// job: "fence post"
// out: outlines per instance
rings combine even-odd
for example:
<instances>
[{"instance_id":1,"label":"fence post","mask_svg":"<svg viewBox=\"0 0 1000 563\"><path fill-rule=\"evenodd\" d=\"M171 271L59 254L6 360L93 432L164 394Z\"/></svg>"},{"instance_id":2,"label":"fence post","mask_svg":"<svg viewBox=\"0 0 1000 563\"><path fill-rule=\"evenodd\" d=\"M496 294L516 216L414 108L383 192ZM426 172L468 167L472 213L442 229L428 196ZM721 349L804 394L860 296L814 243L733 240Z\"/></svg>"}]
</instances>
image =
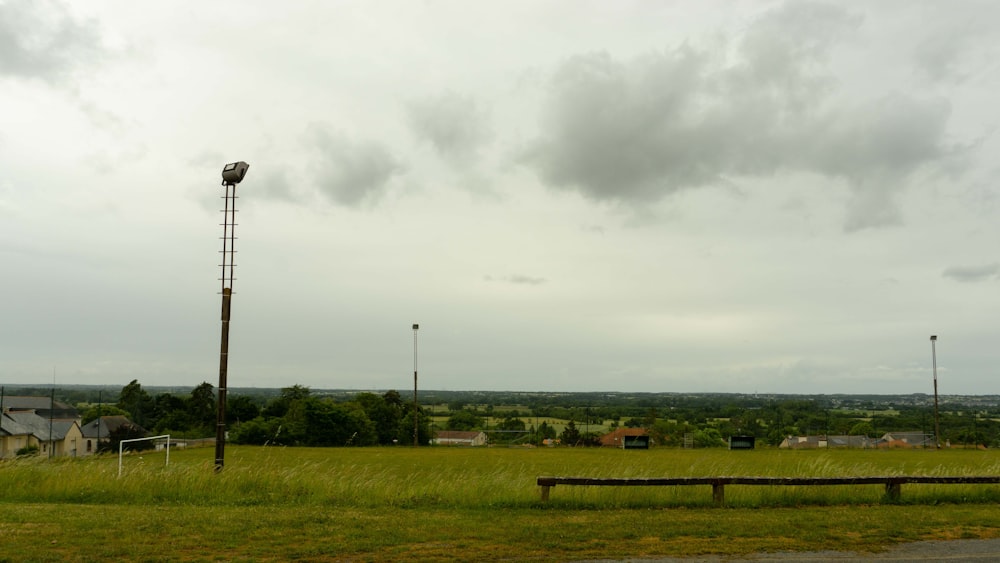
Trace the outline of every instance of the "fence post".
<instances>
[{"instance_id":1,"label":"fence post","mask_svg":"<svg viewBox=\"0 0 1000 563\"><path fill-rule=\"evenodd\" d=\"M713 501L716 506L724 506L724 485L721 481L717 481L712 483L712 487Z\"/></svg>"},{"instance_id":2,"label":"fence post","mask_svg":"<svg viewBox=\"0 0 1000 563\"><path fill-rule=\"evenodd\" d=\"M887 480L885 487L886 495L891 501L899 501L901 493L901 488L902 480L898 479L893 479L891 478Z\"/></svg>"}]
</instances>

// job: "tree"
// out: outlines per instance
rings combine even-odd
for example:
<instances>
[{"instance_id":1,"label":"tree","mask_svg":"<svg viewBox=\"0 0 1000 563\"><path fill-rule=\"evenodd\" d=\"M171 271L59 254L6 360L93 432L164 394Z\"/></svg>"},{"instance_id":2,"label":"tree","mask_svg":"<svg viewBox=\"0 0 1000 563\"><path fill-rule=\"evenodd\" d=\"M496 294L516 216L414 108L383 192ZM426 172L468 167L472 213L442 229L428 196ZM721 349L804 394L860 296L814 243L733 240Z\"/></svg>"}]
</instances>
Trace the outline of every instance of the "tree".
<instances>
[{"instance_id":1,"label":"tree","mask_svg":"<svg viewBox=\"0 0 1000 563\"><path fill-rule=\"evenodd\" d=\"M546 423L548 422L543 421L539 426L536 433L536 442L540 444L547 439L555 439L557 435L556 429Z\"/></svg>"},{"instance_id":2,"label":"tree","mask_svg":"<svg viewBox=\"0 0 1000 563\"><path fill-rule=\"evenodd\" d=\"M481 428L483 424L483 419L475 414L471 411L465 409L451 413L446 423L446 429L451 430L466 431ZM412 424L410 434L412 439Z\"/></svg>"},{"instance_id":3,"label":"tree","mask_svg":"<svg viewBox=\"0 0 1000 563\"><path fill-rule=\"evenodd\" d=\"M194 425L206 429L211 429L217 424L217 409L214 388L210 383L203 382L192 390L190 397L186 401L186 409Z\"/></svg>"},{"instance_id":4,"label":"tree","mask_svg":"<svg viewBox=\"0 0 1000 563\"><path fill-rule=\"evenodd\" d=\"M512 416L508 414L508 415L501 419L497 426L497 430L512 431L524 431L526 428L524 421L518 417Z\"/></svg>"},{"instance_id":5,"label":"tree","mask_svg":"<svg viewBox=\"0 0 1000 563\"><path fill-rule=\"evenodd\" d=\"M129 384L122 388L117 405L117 407L129 413L129 419L140 426L150 428L155 426L154 411L154 402L151 396L143 389L137 380L132 380Z\"/></svg>"},{"instance_id":6,"label":"tree","mask_svg":"<svg viewBox=\"0 0 1000 563\"><path fill-rule=\"evenodd\" d=\"M154 401L157 425L152 429L159 433L170 433L179 435L186 434L195 426L188 411L187 404L184 398L168 393L164 393L156 396ZM194 437L201 437L204 433L196 431Z\"/></svg>"},{"instance_id":7,"label":"tree","mask_svg":"<svg viewBox=\"0 0 1000 563\"><path fill-rule=\"evenodd\" d=\"M508 443L526 438L526 426L523 420L516 416L516 411L512 411L505 414L499 421L495 429L500 432L492 436L497 442Z\"/></svg>"},{"instance_id":8,"label":"tree","mask_svg":"<svg viewBox=\"0 0 1000 563\"><path fill-rule=\"evenodd\" d=\"M401 420L398 433L400 444L413 444L413 431L414 427L413 418L413 409L411 405L406 414ZM421 445L429 445L432 436L429 424L429 417L418 411L418 443Z\"/></svg>"},{"instance_id":9,"label":"tree","mask_svg":"<svg viewBox=\"0 0 1000 563\"><path fill-rule=\"evenodd\" d=\"M283 388L279 396L273 400L264 408L263 415L266 417L283 417L295 403L305 399L310 396L310 388L296 384L291 387Z\"/></svg>"},{"instance_id":10,"label":"tree","mask_svg":"<svg viewBox=\"0 0 1000 563\"><path fill-rule=\"evenodd\" d=\"M655 424L657 420L657 412L656 408L651 407L647 412L643 420L642 427L648 429L652 428Z\"/></svg>"},{"instance_id":11,"label":"tree","mask_svg":"<svg viewBox=\"0 0 1000 563\"><path fill-rule=\"evenodd\" d=\"M297 384L281 389L281 398L291 401L302 400L311 396L311 391L309 387L304 386Z\"/></svg>"},{"instance_id":12,"label":"tree","mask_svg":"<svg viewBox=\"0 0 1000 563\"><path fill-rule=\"evenodd\" d=\"M300 440L303 445L318 446L369 445L378 442L374 424L369 420L364 411L358 403L339 404L329 400L310 398L299 402L302 407L305 421L305 430Z\"/></svg>"},{"instance_id":13,"label":"tree","mask_svg":"<svg viewBox=\"0 0 1000 563\"><path fill-rule=\"evenodd\" d=\"M572 446L577 445L581 440L581 436L580 432L577 428L574 421L570 420L566 427L564 429L560 436L562 444Z\"/></svg>"},{"instance_id":14,"label":"tree","mask_svg":"<svg viewBox=\"0 0 1000 563\"><path fill-rule=\"evenodd\" d=\"M281 419L265 419L261 416L253 419L243 422L231 431L231 441L235 444L241 444L264 445L272 444L279 445L286 445L285 438L282 431Z\"/></svg>"},{"instance_id":15,"label":"tree","mask_svg":"<svg viewBox=\"0 0 1000 563\"><path fill-rule=\"evenodd\" d=\"M849 431L849 435L856 436L861 436L874 437L875 435L874 430L871 424L866 422L860 422L855 424L851 427Z\"/></svg>"},{"instance_id":16,"label":"tree","mask_svg":"<svg viewBox=\"0 0 1000 563\"><path fill-rule=\"evenodd\" d=\"M250 397L245 395L238 395L227 400L226 413L226 424L238 424L255 419L260 415L261 410L257 403Z\"/></svg>"},{"instance_id":17,"label":"tree","mask_svg":"<svg viewBox=\"0 0 1000 563\"><path fill-rule=\"evenodd\" d=\"M402 416L402 403L390 402L391 398L387 399L390 393L394 393L398 398L398 393L391 391L382 396L370 393L360 393L355 400L362 408L369 420L374 423L377 436L377 444L392 444L394 440L398 440L400 423Z\"/></svg>"},{"instance_id":18,"label":"tree","mask_svg":"<svg viewBox=\"0 0 1000 563\"><path fill-rule=\"evenodd\" d=\"M679 441L683 439L683 430L679 424L667 420L659 419L650 427L646 429L651 439L655 444L667 446L668 445L678 445Z\"/></svg>"},{"instance_id":19,"label":"tree","mask_svg":"<svg viewBox=\"0 0 1000 563\"><path fill-rule=\"evenodd\" d=\"M98 445L97 452L118 452L120 441L146 437L146 433L138 426L134 424L123 424L110 432L108 441L101 441ZM151 449L155 446L151 441L146 440L130 443L126 450L141 451Z\"/></svg>"},{"instance_id":20,"label":"tree","mask_svg":"<svg viewBox=\"0 0 1000 563\"><path fill-rule=\"evenodd\" d=\"M703 448L712 447L726 447L726 443L719 432L719 431L713 428L706 428L695 432L694 433L693 439L695 447Z\"/></svg>"},{"instance_id":21,"label":"tree","mask_svg":"<svg viewBox=\"0 0 1000 563\"><path fill-rule=\"evenodd\" d=\"M390 390L383 394L383 398L387 404L391 406L398 407L403 407L403 401L401 396L398 391L394 390Z\"/></svg>"},{"instance_id":22,"label":"tree","mask_svg":"<svg viewBox=\"0 0 1000 563\"><path fill-rule=\"evenodd\" d=\"M99 417L106 416L131 416L128 412L115 406L109 405L99 405L88 408L81 417L81 425L85 425Z\"/></svg>"}]
</instances>

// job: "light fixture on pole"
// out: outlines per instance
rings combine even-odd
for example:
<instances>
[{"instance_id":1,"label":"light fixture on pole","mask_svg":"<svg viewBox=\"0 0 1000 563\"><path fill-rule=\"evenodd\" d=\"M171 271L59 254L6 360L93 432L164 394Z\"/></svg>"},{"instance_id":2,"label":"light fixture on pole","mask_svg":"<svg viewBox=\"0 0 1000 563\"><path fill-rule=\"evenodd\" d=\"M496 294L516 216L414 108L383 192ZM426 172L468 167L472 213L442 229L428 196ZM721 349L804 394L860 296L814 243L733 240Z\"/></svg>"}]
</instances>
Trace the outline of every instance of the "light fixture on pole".
<instances>
[{"instance_id":1,"label":"light fixture on pole","mask_svg":"<svg viewBox=\"0 0 1000 563\"><path fill-rule=\"evenodd\" d=\"M930 339L932 347L933 383L934 391L934 406L935 428L935 441L937 449L941 447L938 405L938 385L936 363L936 345L937 335L931 335Z\"/></svg>"},{"instance_id":2,"label":"light fixture on pole","mask_svg":"<svg viewBox=\"0 0 1000 563\"><path fill-rule=\"evenodd\" d=\"M215 472L220 472L224 465L224 452L226 436L225 425L227 384L229 332L235 251L234 247L235 241L236 185L242 181L248 168L248 163L240 161L225 165L222 174L222 184L225 188L225 200L223 228L222 273L221 277L222 289L222 310L221 314L222 328L217 409L217 426L215 460Z\"/></svg>"},{"instance_id":3,"label":"light fixture on pole","mask_svg":"<svg viewBox=\"0 0 1000 563\"><path fill-rule=\"evenodd\" d=\"M418 371L417 366L417 333L419 328L418 324L412 324L414 343L413 361L414 367L414 401L413 418L414 422L413 439L413 444L415 448L419 445L418 436L418 413L417 384L417 375Z\"/></svg>"}]
</instances>

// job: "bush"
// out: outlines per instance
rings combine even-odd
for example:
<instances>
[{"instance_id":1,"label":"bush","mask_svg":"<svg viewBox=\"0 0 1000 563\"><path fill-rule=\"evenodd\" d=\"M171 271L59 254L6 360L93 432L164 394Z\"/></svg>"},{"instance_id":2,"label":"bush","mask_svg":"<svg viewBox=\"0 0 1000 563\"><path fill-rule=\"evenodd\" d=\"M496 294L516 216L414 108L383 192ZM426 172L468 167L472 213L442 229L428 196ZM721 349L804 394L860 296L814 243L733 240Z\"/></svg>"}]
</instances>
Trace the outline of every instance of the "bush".
<instances>
[{"instance_id":1,"label":"bush","mask_svg":"<svg viewBox=\"0 0 1000 563\"><path fill-rule=\"evenodd\" d=\"M21 457L28 456L38 455L39 451L39 447L36 445L31 445L18 449L15 453L17 457Z\"/></svg>"}]
</instances>

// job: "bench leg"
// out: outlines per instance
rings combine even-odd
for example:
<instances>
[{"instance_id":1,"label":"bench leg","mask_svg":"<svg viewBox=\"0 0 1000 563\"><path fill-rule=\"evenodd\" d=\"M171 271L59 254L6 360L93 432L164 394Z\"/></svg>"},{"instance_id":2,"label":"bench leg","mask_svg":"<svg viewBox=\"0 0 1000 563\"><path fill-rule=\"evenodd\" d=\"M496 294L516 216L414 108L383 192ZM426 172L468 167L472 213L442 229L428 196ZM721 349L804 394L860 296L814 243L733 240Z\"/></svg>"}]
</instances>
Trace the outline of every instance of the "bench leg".
<instances>
[{"instance_id":1,"label":"bench leg","mask_svg":"<svg viewBox=\"0 0 1000 563\"><path fill-rule=\"evenodd\" d=\"M549 499L550 490L551 486L541 486L541 501L546 503Z\"/></svg>"},{"instance_id":2,"label":"bench leg","mask_svg":"<svg viewBox=\"0 0 1000 563\"><path fill-rule=\"evenodd\" d=\"M897 481L888 481L885 486L886 496L892 501L899 501L901 494L901 483Z\"/></svg>"},{"instance_id":3,"label":"bench leg","mask_svg":"<svg viewBox=\"0 0 1000 563\"><path fill-rule=\"evenodd\" d=\"M717 506L724 506L724 485L720 483L716 483L712 485L713 502Z\"/></svg>"}]
</instances>

